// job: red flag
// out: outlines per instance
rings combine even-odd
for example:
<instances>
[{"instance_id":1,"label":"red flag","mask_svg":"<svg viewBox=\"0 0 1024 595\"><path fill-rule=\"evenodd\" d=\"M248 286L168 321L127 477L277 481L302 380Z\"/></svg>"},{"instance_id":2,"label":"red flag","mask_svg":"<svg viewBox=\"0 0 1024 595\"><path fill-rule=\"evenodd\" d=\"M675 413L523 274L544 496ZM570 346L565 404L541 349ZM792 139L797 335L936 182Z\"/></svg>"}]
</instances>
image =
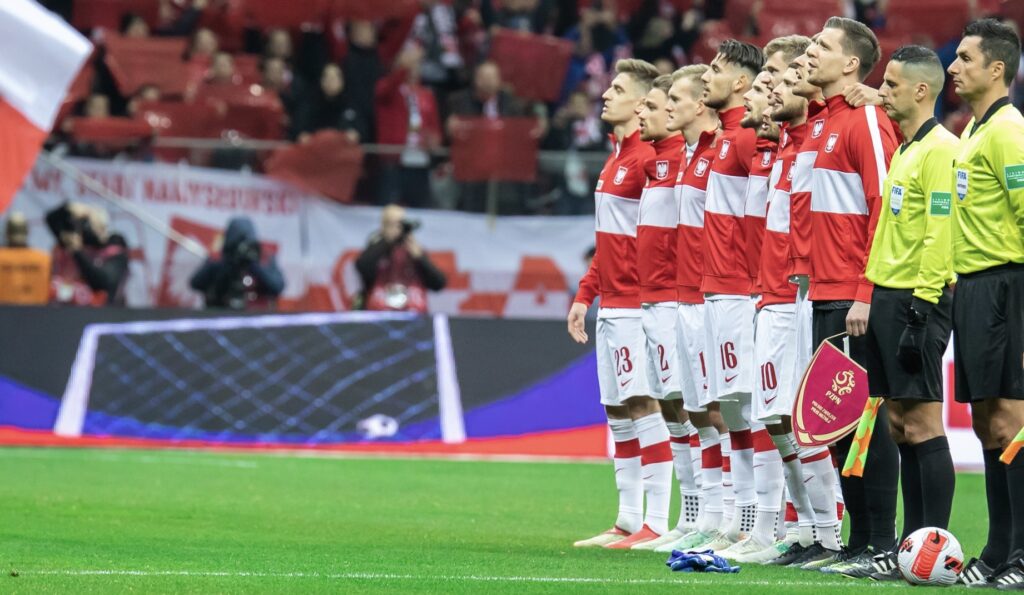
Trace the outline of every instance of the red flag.
<instances>
[{"instance_id":1,"label":"red flag","mask_svg":"<svg viewBox=\"0 0 1024 595\"><path fill-rule=\"evenodd\" d=\"M351 202L354 188L362 170L363 152L359 145L351 142L344 133L332 130L324 130L312 135L307 143L294 145L276 150L264 165L266 173L272 177L289 182L313 192L326 196L343 203Z\"/></svg>"},{"instance_id":2,"label":"red flag","mask_svg":"<svg viewBox=\"0 0 1024 595\"><path fill-rule=\"evenodd\" d=\"M529 117L490 118L480 117L458 117L458 122L452 136L451 156L456 180L465 182L494 180L530 182L536 180L537 164L537 119Z\"/></svg>"},{"instance_id":3,"label":"red flag","mask_svg":"<svg viewBox=\"0 0 1024 595\"><path fill-rule=\"evenodd\" d=\"M566 40L551 36L536 35L499 28L492 36L490 58L499 66L503 80L511 85L517 96L525 99L552 102L559 98L564 84L573 50L573 44Z\"/></svg>"},{"instance_id":4,"label":"red flag","mask_svg":"<svg viewBox=\"0 0 1024 595\"><path fill-rule=\"evenodd\" d=\"M70 85L92 50L91 44L65 22L32 0L4 0L0 5L0 34L8 51L0 52L0 212L6 209L25 176L32 167Z\"/></svg>"},{"instance_id":5,"label":"red flag","mask_svg":"<svg viewBox=\"0 0 1024 595\"><path fill-rule=\"evenodd\" d=\"M812 358L800 385L794 406L792 419L797 442L802 446L817 446L830 444L856 429L869 394L867 371L826 340L819 347Z\"/></svg>"}]
</instances>

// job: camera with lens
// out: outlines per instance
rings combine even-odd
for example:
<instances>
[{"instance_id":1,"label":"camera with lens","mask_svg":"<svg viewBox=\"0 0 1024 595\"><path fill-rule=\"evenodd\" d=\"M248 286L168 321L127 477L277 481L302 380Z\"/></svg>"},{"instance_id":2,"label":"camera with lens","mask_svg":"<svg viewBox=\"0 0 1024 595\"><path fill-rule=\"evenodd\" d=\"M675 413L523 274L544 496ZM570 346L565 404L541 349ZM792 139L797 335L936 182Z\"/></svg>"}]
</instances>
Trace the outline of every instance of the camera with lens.
<instances>
[{"instance_id":1,"label":"camera with lens","mask_svg":"<svg viewBox=\"0 0 1024 595\"><path fill-rule=\"evenodd\" d=\"M421 225L421 221L412 219L403 219L401 222L402 232L399 239L404 239L414 231L418 229Z\"/></svg>"},{"instance_id":2,"label":"camera with lens","mask_svg":"<svg viewBox=\"0 0 1024 595\"><path fill-rule=\"evenodd\" d=\"M261 254L261 250L259 242L253 239L246 239L237 244L233 253L233 261L238 267L251 265L260 261Z\"/></svg>"}]
</instances>

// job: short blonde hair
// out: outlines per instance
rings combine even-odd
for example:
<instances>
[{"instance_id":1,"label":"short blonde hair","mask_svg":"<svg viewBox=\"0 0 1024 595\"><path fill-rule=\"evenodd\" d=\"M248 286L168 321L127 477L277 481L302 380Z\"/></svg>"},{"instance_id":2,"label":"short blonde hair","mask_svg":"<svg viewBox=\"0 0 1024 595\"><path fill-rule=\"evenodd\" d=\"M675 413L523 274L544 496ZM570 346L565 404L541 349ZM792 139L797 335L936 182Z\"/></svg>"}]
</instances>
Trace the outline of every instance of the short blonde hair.
<instances>
[{"instance_id":1,"label":"short blonde hair","mask_svg":"<svg viewBox=\"0 0 1024 595\"><path fill-rule=\"evenodd\" d=\"M688 80L691 84L692 95L693 99L698 99L702 94L704 90L704 85L702 77L709 67L707 64L693 64L678 69L671 74L671 80L674 83L682 79Z\"/></svg>"},{"instance_id":2,"label":"short blonde hair","mask_svg":"<svg viewBox=\"0 0 1024 595\"><path fill-rule=\"evenodd\" d=\"M616 73L629 75L637 84L641 95L646 94L650 89L654 81L660 74L656 66L647 61L633 58L634 59L621 59L616 62L615 67Z\"/></svg>"},{"instance_id":3,"label":"short blonde hair","mask_svg":"<svg viewBox=\"0 0 1024 595\"><path fill-rule=\"evenodd\" d=\"M673 82L673 76L669 74L658 76L652 83L652 89L657 89L662 91L667 95L671 86Z\"/></svg>"},{"instance_id":4,"label":"short blonde hair","mask_svg":"<svg viewBox=\"0 0 1024 595\"><path fill-rule=\"evenodd\" d=\"M800 35L791 35L772 39L763 49L765 61L778 52L783 52L785 63L789 63L798 56L804 53L808 46L813 42L810 38Z\"/></svg>"}]
</instances>

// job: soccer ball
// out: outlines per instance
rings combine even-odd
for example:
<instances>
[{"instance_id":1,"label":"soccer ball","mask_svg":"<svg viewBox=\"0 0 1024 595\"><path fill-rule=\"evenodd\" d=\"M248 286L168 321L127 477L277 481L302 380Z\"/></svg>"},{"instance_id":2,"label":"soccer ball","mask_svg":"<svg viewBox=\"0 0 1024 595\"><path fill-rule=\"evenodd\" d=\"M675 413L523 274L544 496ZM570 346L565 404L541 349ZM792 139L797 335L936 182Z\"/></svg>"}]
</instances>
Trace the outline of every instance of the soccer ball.
<instances>
[{"instance_id":1,"label":"soccer ball","mask_svg":"<svg viewBox=\"0 0 1024 595\"><path fill-rule=\"evenodd\" d=\"M901 574L909 583L919 585L951 585L955 583L963 567L963 551L957 539L949 532L943 529L932 527L927 527L915 531L902 542L898 554L898 563Z\"/></svg>"},{"instance_id":2,"label":"soccer ball","mask_svg":"<svg viewBox=\"0 0 1024 595\"><path fill-rule=\"evenodd\" d=\"M365 439L374 440L384 438L390 438L396 435L399 429L399 422L392 417L381 414L376 414L357 422L357 430L362 434Z\"/></svg>"}]
</instances>

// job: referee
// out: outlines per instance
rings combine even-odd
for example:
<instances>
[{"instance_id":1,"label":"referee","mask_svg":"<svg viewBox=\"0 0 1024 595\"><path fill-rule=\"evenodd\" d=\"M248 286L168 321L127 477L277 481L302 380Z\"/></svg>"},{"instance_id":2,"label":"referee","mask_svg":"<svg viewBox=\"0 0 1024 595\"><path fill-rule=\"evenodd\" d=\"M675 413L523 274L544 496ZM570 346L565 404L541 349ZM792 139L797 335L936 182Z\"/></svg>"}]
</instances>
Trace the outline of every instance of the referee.
<instances>
[{"instance_id":1,"label":"referee","mask_svg":"<svg viewBox=\"0 0 1024 595\"><path fill-rule=\"evenodd\" d=\"M953 272L951 233L952 179L949 168L957 152L957 137L938 124L934 116L936 100L944 86L944 70L937 55L930 49L913 45L898 49L887 66L879 96L887 115L899 124L905 142L893 156L883 189L881 210L866 270L866 277L874 283L865 354L871 396L886 398L892 435L900 451L904 520L901 540L921 527L948 528L956 475L942 420L942 357L950 340ZM869 563L854 565L840 571L846 576L900 580L895 551L880 553Z\"/></svg>"},{"instance_id":2,"label":"referee","mask_svg":"<svg viewBox=\"0 0 1024 595\"><path fill-rule=\"evenodd\" d=\"M956 401L971 403L974 432L983 443L989 523L988 541L978 560L971 560L960 577L965 584L995 586L1016 591L1024 587L1024 452L1006 466L997 459L1024 423L1024 116L1009 103L1008 90L1018 70L1021 51L1020 39L1010 27L988 18L968 24L949 71L957 94L969 104L974 116L962 135L959 151L954 161L954 196L952 214L953 264L958 280L953 303L954 344L956 363Z\"/></svg>"}]
</instances>

